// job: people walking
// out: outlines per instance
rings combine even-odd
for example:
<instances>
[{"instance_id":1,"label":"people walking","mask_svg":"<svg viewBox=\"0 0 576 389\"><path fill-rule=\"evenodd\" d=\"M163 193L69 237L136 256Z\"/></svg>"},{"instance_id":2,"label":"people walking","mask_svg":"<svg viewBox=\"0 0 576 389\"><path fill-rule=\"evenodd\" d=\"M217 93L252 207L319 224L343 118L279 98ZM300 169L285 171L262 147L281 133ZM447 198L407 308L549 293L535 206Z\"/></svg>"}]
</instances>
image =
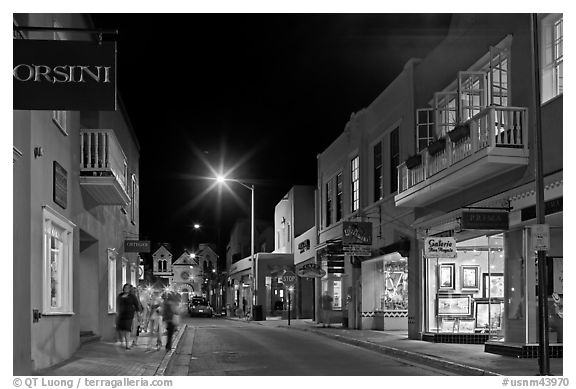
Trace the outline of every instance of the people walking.
<instances>
[{"instance_id":1,"label":"people walking","mask_svg":"<svg viewBox=\"0 0 576 389\"><path fill-rule=\"evenodd\" d=\"M176 317L177 302L170 292L164 295L164 300L162 306L162 320L165 325L167 338L166 343L166 351L171 350L172 346L172 341L173 335L175 331L177 318Z\"/></svg>"},{"instance_id":2,"label":"people walking","mask_svg":"<svg viewBox=\"0 0 576 389\"><path fill-rule=\"evenodd\" d=\"M148 350L152 349L152 344L155 342L156 349L159 350L162 345L162 325L161 304L161 300L159 294L156 294L151 298L150 313L148 324L148 331L149 335Z\"/></svg>"},{"instance_id":3,"label":"people walking","mask_svg":"<svg viewBox=\"0 0 576 389\"><path fill-rule=\"evenodd\" d=\"M138 309L135 313L135 320L133 320L132 329L131 333L133 338L132 347L137 346L138 339L140 335L142 329L144 308L141 302L137 287L133 286L132 285L131 292L136 298L137 303L138 301Z\"/></svg>"},{"instance_id":4,"label":"people walking","mask_svg":"<svg viewBox=\"0 0 576 389\"><path fill-rule=\"evenodd\" d=\"M130 336L132 329L134 314L140 310L139 302L134 294L131 293L132 285L128 283L123 286L122 292L117 297L117 306L116 329L119 334L121 343L123 344L128 351L131 347L130 342Z\"/></svg>"}]
</instances>

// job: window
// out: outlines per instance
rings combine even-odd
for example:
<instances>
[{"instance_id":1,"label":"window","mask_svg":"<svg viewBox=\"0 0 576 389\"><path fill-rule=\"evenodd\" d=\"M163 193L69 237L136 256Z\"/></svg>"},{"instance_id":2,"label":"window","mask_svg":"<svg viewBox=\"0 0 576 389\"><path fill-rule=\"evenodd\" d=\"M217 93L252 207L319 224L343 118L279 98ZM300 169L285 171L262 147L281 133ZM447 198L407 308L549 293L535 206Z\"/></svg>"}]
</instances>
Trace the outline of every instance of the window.
<instances>
[{"instance_id":1,"label":"window","mask_svg":"<svg viewBox=\"0 0 576 389\"><path fill-rule=\"evenodd\" d=\"M431 107L426 109L417 109L417 153L427 148L428 144L432 143L434 136L434 111Z\"/></svg>"},{"instance_id":2,"label":"window","mask_svg":"<svg viewBox=\"0 0 576 389\"><path fill-rule=\"evenodd\" d=\"M333 204L332 201L334 189L334 179L332 179L326 183L326 227L330 226L331 225L333 220L332 217Z\"/></svg>"},{"instance_id":3,"label":"window","mask_svg":"<svg viewBox=\"0 0 576 389\"><path fill-rule=\"evenodd\" d=\"M393 193L397 191L398 187L398 172L397 168L399 164L399 151L400 147L399 142L399 128L395 128L390 134L390 192Z\"/></svg>"},{"instance_id":4,"label":"window","mask_svg":"<svg viewBox=\"0 0 576 389\"><path fill-rule=\"evenodd\" d=\"M457 99L457 92L437 92L435 95L436 123L436 136L440 137L444 136L455 127L457 120L457 107L456 103Z\"/></svg>"},{"instance_id":5,"label":"window","mask_svg":"<svg viewBox=\"0 0 576 389\"><path fill-rule=\"evenodd\" d=\"M355 156L351 161L351 192L352 196L351 197L351 212L356 212L359 208L359 200L360 196L359 191L360 187L359 186L359 156Z\"/></svg>"},{"instance_id":6,"label":"window","mask_svg":"<svg viewBox=\"0 0 576 389\"><path fill-rule=\"evenodd\" d=\"M490 47L490 65L488 74L489 76L489 83L490 87L489 91L490 95L490 104L494 106L509 106L509 88L508 84L509 64L508 57L510 52L506 49L498 48L494 47Z\"/></svg>"},{"instance_id":7,"label":"window","mask_svg":"<svg viewBox=\"0 0 576 389\"><path fill-rule=\"evenodd\" d=\"M122 279L122 287L126 284L128 279L127 274L127 260L124 258L122 258L122 271L121 275Z\"/></svg>"},{"instance_id":8,"label":"window","mask_svg":"<svg viewBox=\"0 0 576 389\"><path fill-rule=\"evenodd\" d=\"M382 200L383 196L383 183L382 176L383 172L382 151L382 143L378 142L373 149L374 176L373 185L374 183L374 201Z\"/></svg>"},{"instance_id":9,"label":"window","mask_svg":"<svg viewBox=\"0 0 576 389\"><path fill-rule=\"evenodd\" d=\"M158 272L167 272L167 261L165 259L162 259L158 260Z\"/></svg>"},{"instance_id":10,"label":"window","mask_svg":"<svg viewBox=\"0 0 576 389\"><path fill-rule=\"evenodd\" d=\"M460 99L459 108L460 106L459 116L457 119L458 122L464 122L470 119L483 110L486 106L486 98L487 94L486 87L486 73L481 71L467 71L458 73L458 87Z\"/></svg>"},{"instance_id":11,"label":"window","mask_svg":"<svg viewBox=\"0 0 576 389\"><path fill-rule=\"evenodd\" d=\"M343 216L343 188L342 173L338 173L336 177L336 221L342 220Z\"/></svg>"},{"instance_id":12,"label":"window","mask_svg":"<svg viewBox=\"0 0 576 389\"><path fill-rule=\"evenodd\" d=\"M139 187L137 183L136 176L135 174L132 174L131 179L131 192L132 196L131 203L131 207L130 211L131 215L131 223L136 226L138 214L139 208Z\"/></svg>"},{"instance_id":13,"label":"window","mask_svg":"<svg viewBox=\"0 0 576 389\"><path fill-rule=\"evenodd\" d=\"M545 102L557 96L563 94L563 14L551 14L542 19L541 32L541 76L542 102Z\"/></svg>"},{"instance_id":14,"label":"window","mask_svg":"<svg viewBox=\"0 0 576 389\"><path fill-rule=\"evenodd\" d=\"M43 284L42 288L43 298L43 314L73 314L73 309L73 235L74 226L70 221L59 215L46 205L43 209Z\"/></svg>"},{"instance_id":15,"label":"window","mask_svg":"<svg viewBox=\"0 0 576 389\"><path fill-rule=\"evenodd\" d=\"M116 284L116 255L114 249L108 249L108 313L116 313L116 297L117 293Z\"/></svg>"}]
</instances>

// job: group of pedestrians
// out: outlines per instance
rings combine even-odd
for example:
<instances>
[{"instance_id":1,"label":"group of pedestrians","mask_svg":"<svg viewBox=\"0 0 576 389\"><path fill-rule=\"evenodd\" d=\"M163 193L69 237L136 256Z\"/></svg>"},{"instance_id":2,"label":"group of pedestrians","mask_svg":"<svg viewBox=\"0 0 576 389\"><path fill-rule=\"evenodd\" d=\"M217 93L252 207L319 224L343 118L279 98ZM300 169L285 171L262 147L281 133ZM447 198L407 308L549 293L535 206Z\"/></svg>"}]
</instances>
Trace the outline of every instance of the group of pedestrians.
<instances>
[{"instance_id":1,"label":"group of pedestrians","mask_svg":"<svg viewBox=\"0 0 576 389\"><path fill-rule=\"evenodd\" d=\"M178 316L177 308L178 300L174 293L167 292L161 296L159 292L154 292L148 302L144 304L140 301L137 288L128 283L123 286L122 292L117 296L117 307L116 326L117 336L124 348L128 350L137 345L139 337L142 332L147 332L149 336L147 349L150 350L155 342L156 351L162 347L162 334L165 326L167 336L166 347L167 352L172 348L172 338L177 326ZM133 334L134 338L131 344L130 340Z\"/></svg>"}]
</instances>

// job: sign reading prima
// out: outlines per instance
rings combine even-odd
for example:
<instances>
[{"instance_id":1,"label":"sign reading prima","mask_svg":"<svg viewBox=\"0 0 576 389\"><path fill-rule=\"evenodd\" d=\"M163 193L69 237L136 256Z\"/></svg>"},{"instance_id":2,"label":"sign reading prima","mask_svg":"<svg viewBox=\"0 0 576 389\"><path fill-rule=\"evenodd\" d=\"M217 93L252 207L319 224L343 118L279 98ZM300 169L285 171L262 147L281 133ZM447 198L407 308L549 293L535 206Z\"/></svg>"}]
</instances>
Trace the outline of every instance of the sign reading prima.
<instances>
[{"instance_id":1,"label":"sign reading prima","mask_svg":"<svg viewBox=\"0 0 576 389\"><path fill-rule=\"evenodd\" d=\"M116 110L116 44L112 42L66 41L31 40L14 39L13 44L13 109L32 110Z\"/></svg>"},{"instance_id":2,"label":"sign reading prima","mask_svg":"<svg viewBox=\"0 0 576 389\"><path fill-rule=\"evenodd\" d=\"M457 256L456 245L456 240L452 237L429 237L425 239L424 246L424 253L427 258L454 258Z\"/></svg>"}]
</instances>

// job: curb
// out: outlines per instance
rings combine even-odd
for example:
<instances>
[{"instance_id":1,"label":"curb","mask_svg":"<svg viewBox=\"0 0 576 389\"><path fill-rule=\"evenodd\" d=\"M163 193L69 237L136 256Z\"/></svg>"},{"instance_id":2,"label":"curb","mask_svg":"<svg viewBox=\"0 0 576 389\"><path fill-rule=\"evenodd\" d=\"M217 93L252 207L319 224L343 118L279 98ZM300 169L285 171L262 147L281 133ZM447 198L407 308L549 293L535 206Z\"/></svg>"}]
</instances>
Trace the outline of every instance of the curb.
<instances>
[{"instance_id":1,"label":"curb","mask_svg":"<svg viewBox=\"0 0 576 389\"><path fill-rule=\"evenodd\" d=\"M401 359L415 362L450 371L456 373L464 374L472 376L501 376L501 374L483 369L465 365L440 358L413 352L356 339L349 338L339 335L326 333L312 329L295 327L284 325L278 327L314 333L320 335L345 343L354 345L375 351Z\"/></svg>"},{"instance_id":2,"label":"curb","mask_svg":"<svg viewBox=\"0 0 576 389\"><path fill-rule=\"evenodd\" d=\"M180 327L176 336L173 340L173 347L166 353L156 371L153 376L164 376L170 362L178 347L180 339L181 339L182 335L186 330L188 324L184 324L184 325Z\"/></svg>"}]
</instances>

